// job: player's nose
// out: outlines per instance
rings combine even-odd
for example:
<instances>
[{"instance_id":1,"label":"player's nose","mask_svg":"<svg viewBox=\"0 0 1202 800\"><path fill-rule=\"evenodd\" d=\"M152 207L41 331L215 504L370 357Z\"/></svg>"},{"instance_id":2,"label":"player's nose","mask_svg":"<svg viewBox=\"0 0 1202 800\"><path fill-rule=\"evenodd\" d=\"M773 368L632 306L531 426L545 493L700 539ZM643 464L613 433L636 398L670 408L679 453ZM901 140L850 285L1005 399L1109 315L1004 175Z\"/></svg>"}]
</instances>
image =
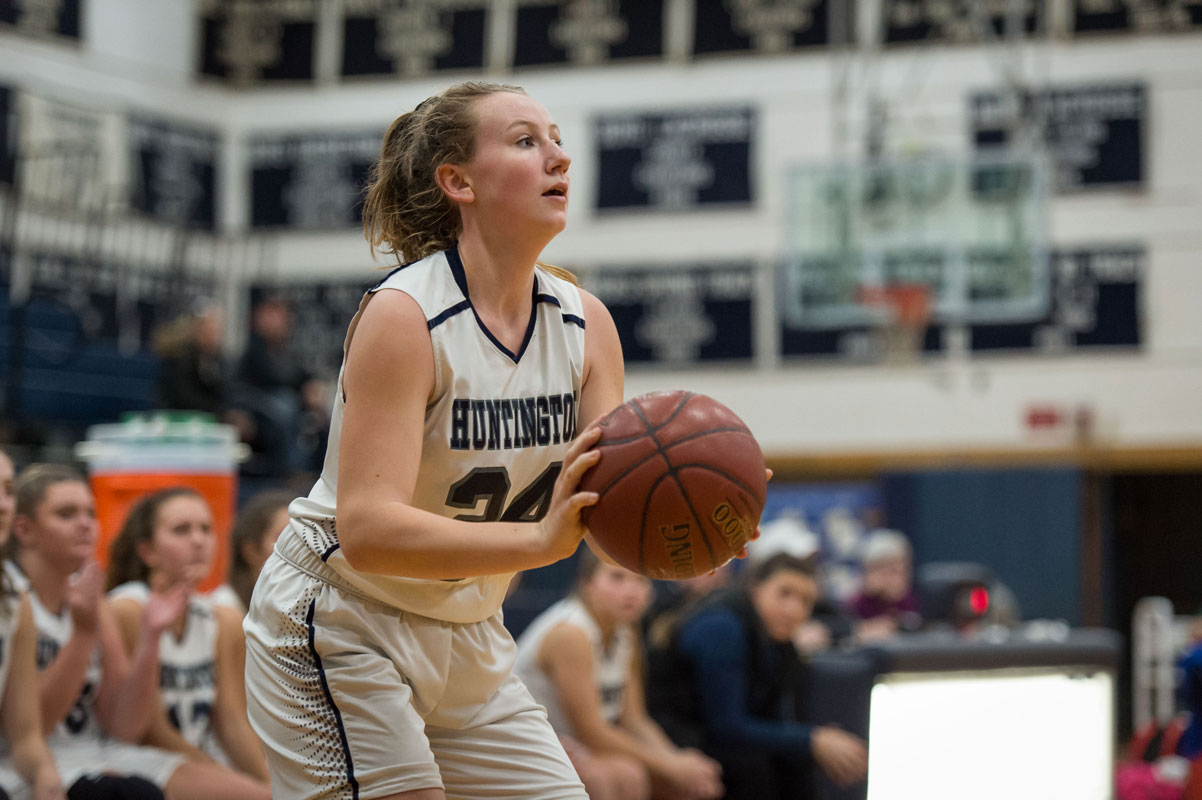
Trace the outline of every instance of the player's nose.
<instances>
[{"instance_id":1,"label":"player's nose","mask_svg":"<svg viewBox=\"0 0 1202 800\"><path fill-rule=\"evenodd\" d=\"M552 173L566 173L570 167L571 159L566 152L560 145L552 143L551 152L548 164L548 171Z\"/></svg>"}]
</instances>

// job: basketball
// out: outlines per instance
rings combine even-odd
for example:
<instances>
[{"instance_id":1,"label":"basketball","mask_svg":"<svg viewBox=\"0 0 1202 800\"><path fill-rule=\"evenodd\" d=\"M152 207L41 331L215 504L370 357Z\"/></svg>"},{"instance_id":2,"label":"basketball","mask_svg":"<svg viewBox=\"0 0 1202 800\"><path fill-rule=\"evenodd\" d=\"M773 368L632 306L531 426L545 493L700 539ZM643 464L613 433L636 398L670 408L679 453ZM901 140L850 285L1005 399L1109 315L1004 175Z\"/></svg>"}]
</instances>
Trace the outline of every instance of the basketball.
<instances>
[{"instance_id":1,"label":"basketball","mask_svg":"<svg viewBox=\"0 0 1202 800\"><path fill-rule=\"evenodd\" d=\"M584 520L597 544L617 563L654 579L681 580L714 571L736 556L755 532L765 501L767 481L763 453L749 429L733 411L708 396L678 390L644 394L623 404L601 419L600 461L583 476L579 490L597 492L601 498L584 512Z\"/></svg>"}]
</instances>

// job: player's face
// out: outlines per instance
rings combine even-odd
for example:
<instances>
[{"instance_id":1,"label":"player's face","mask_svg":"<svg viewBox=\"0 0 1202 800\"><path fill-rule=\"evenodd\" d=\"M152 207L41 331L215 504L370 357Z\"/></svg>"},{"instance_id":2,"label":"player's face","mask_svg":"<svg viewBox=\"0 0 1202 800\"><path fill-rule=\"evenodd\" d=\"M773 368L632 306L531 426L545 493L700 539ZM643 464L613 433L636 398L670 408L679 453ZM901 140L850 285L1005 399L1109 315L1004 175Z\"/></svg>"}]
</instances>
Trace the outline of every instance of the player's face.
<instances>
[{"instance_id":1,"label":"player's face","mask_svg":"<svg viewBox=\"0 0 1202 800\"><path fill-rule=\"evenodd\" d=\"M15 506L14 483L15 474L12 462L5 454L0 453L0 545L4 544L8 538Z\"/></svg>"},{"instance_id":2,"label":"player's face","mask_svg":"<svg viewBox=\"0 0 1202 800\"><path fill-rule=\"evenodd\" d=\"M71 574L78 570L94 553L98 532L94 503L90 490L84 483L76 481L63 481L49 486L28 525L23 525L26 535L22 537L22 547L34 548L46 562L55 565L62 573Z\"/></svg>"},{"instance_id":3,"label":"player's face","mask_svg":"<svg viewBox=\"0 0 1202 800\"><path fill-rule=\"evenodd\" d=\"M798 629L809 619L818 595L818 585L812 577L792 570L779 570L752 588L751 593L753 604L767 633L773 640L781 642L791 641Z\"/></svg>"},{"instance_id":4,"label":"player's face","mask_svg":"<svg viewBox=\"0 0 1202 800\"><path fill-rule=\"evenodd\" d=\"M474 156L463 168L473 190L472 207L461 211L497 221L515 234L528 229L543 235L555 236L566 224L568 197L568 171L571 161L561 146L560 131L543 106L527 96L509 92L499 92L478 99L473 106L477 121Z\"/></svg>"},{"instance_id":5,"label":"player's face","mask_svg":"<svg viewBox=\"0 0 1202 800\"><path fill-rule=\"evenodd\" d=\"M173 497L162 503L156 513L152 538L140 550L140 554L151 571L153 579L166 585L175 585L179 583L196 583L206 576L212 563L215 547L212 515L208 505L201 497L187 494Z\"/></svg>"},{"instance_id":6,"label":"player's face","mask_svg":"<svg viewBox=\"0 0 1202 800\"><path fill-rule=\"evenodd\" d=\"M602 563L583 587L583 593L586 604L599 616L620 625L632 623L640 619L650 603L652 594L651 581L647 578L620 567Z\"/></svg>"}]
</instances>

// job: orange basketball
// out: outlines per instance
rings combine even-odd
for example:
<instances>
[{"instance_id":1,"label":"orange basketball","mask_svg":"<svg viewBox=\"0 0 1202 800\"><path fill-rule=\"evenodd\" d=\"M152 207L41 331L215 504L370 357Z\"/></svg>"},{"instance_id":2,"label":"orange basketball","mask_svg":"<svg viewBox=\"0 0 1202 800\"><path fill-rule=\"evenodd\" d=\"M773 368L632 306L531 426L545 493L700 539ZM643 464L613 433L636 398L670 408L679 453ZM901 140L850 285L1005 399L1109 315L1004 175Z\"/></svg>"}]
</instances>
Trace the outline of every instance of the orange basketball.
<instances>
[{"instance_id":1,"label":"orange basketball","mask_svg":"<svg viewBox=\"0 0 1202 800\"><path fill-rule=\"evenodd\" d=\"M599 502L585 510L584 519L595 541L615 561L629 569L656 579L680 580L711 572L731 560L748 542L759 522L766 496L766 474L763 453L747 426L727 407L707 396L678 390L646 394L624 403L601 420L601 437L595 448L602 452L599 462L584 475L579 489L599 493Z\"/></svg>"}]
</instances>

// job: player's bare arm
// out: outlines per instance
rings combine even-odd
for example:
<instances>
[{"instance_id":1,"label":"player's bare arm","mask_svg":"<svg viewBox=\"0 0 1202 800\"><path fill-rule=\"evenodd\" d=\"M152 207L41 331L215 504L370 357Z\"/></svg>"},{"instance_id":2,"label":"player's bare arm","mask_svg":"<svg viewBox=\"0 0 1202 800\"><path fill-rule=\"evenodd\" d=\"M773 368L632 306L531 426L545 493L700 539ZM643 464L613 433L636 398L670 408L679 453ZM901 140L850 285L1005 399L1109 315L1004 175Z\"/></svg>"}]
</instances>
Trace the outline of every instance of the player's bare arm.
<instances>
[{"instance_id":1,"label":"player's bare arm","mask_svg":"<svg viewBox=\"0 0 1202 800\"><path fill-rule=\"evenodd\" d=\"M563 524L535 525L526 523L466 522L443 517L411 506L421 454L425 410L434 381L433 351L425 318L417 302L401 291L381 291L367 304L351 339L343 381L346 398L339 455L338 494L338 531L343 555L354 568L366 572L430 579L462 578L535 568L571 555L582 533L564 529ZM573 444L564 460L563 475L579 475L585 463L573 466L587 448L583 435Z\"/></svg>"}]
</instances>

